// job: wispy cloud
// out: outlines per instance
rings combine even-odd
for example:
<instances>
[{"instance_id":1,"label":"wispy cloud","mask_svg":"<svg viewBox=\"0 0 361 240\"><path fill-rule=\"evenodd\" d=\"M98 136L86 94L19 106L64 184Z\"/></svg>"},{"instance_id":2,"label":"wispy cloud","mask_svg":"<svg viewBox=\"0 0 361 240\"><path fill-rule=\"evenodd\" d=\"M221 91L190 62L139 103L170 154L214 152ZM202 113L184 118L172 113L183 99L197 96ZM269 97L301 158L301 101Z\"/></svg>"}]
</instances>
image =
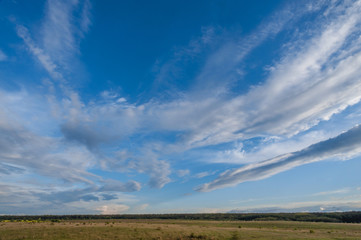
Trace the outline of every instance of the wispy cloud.
<instances>
[{"instance_id":1,"label":"wispy cloud","mask_svg":"<svg viewBox=\"0 0 361 240\"><path fill-rule=\"evenodd\" d=\"M49 55L42 49L37 46L32 39L29 32L27 28L21 25L18 25L16 29L17 31L18 36L23 39L30 52L34 55L49 74L51 77L57 80L63 80L63 78L62 74L58 71L58 67L53 61Z\"/></svg>"},{"instance_id":2,"label":"wispy cloud","mask_svg":"<svg viewBox=\"0 0 361 240\"><path fill-rule=\"evenodd\" d=\"M195 178L202 178L216 174L216 171L212 172L210 172L204 171L206 172L201 172L194 175Z\"/></svg>"},{"instance_id":3,"label":"wispy cloud","mask_svg":"<svg viewBox=\"0 0 361 240\"><path fill-rule=\"evenodd\" d=\"M287 213L292 212L336 212L359 211L361 208L361 202L357 200L348 201L337 200L331 201L300 202L288 203L290 204L274 205L262 206L250 208L243 208L231 210L228 212L233 213L278 213L283 212Z\"/></svg>"},{"instance_id":4,"label":"wispy cloud","mask_svg":"<svg viewBox=\"0 0 361 240\"><path fill-rule=\"evenodd\" d=\"M84 0L82 4L81 11L80 25L81 33L87 33L89 30L92 23L91 20L91 13L92 5L90 1L88 0Z\"/></svg>"},{"instance_id":5,"label":"wispy cloud","mask_svg":"<svg viewBox=\"0 0 361 240\"><path fill-rule=\"evenodd\" d=\"M275 68L265 85L256 88L249 93L247 100L258 109L250 122L242 132L265 131L273 133L292 134L303 131L321 120L327 120L334 114L359 101L360 97L348 86L349 82L356 88L360 87L357 79L360 73L354 66L360 64L360 54L350 54L359 40L352 35L359 31L358 26L360 19L358 12L360 7L356 4L346 9L344 13L325 25L317 36L309 40L300 51L288 53L285 57ZM350 52L339 59L341 48L343 53ZM356 65L350 66L351 61ZM334 96L328 98L322 96ZM272 125L276 123L279 127ZM272 109L272 113L267 112Z\"/></svg>"},{"instance_id":6,"label":"wispy cloud","mask_svg":"<svg viewBox=\"0 0 361 240\"><path fill-rule=\"evenodd\" d=\"M218 178L211 182L200 186L197 190L202 192L211 191L220 188L235 185L247 181L251 181L263 179L304 164L306 164L330 158L346 159L361 153L361 126L359 125L340 135L334 138L329 139L325 141L314 144L300 151L290 153L273 158L259 163L247 165L244 167L234 170L229 170L221 174Z\"/></svg>"},{"instance_id":7,"label":"wispy cloud","mask_svg":"<svg viewBox=\"0 0 361 240\"><path fill-rule=\"evenodd\" d=\"M128 103L123 97L108 98L103 101L87 104L81 101L79 94L72 92L62 101L62 117L61 130L66 139L83 144L91 151L99 151L99 145L121 140L140 134L150 139L161 132L174 132L179 136L174 143L160 142L156 150L152 144L136 147L138 152L141 148L142 156L132 154L125 166L115 153L104 160L108 166L122 166L151 174L151 185L160 187L169 181L170 168L169 163L154 156L154 151L185 151L189 149L266 135L291 136L315 126L319 121L328 119L333 115L358 102L360 98L361 83L357 80L360 76L361 56L357 48L359 39L353 37L360 30L356 27L360 20L358 3L354 3L341 9L337 9L338 15L330 21L325 20L314 30L319 33L308 39L303 39L302 48L285 52L280 62L276 64L264 83L251 89L248 93L231 98L221 95L205 95L201 93L193 92L167 102L153 100L140 105ZM48 11L63 11L59 18L51 19L49 24L59 30L67 32L65 41L70 45L74 44L69 23L59 25L62 18L68 19L73 5L54 10L52 6L61 3L49 2ZM49 72L55 72L57 66L41 50L34 48L33 52L38 55ZM30 47L33 46L24 28L20 27L18 33ZM269 34L281 31L282 26L270 28L260 39L265 39ZM237 148L237 151L229 152L232 156L242 154ZM162 166L163 171L156 172L157 166ZM227 74L222 74L223 78L227 78ZM221 62L220 66L229 65Z\"/></svg>"},{"instance_id":8,"label":"wispy cloud","mask_svg":"<svg viewBox=\"0 0 361 240\"><path fill-rule=\"evenodd\" d=\"M27 185L18 183L16 184L0 184L0 210L1 214L75 214L73 213L82 214L98 214L103 213L102 208L104 206L114 206L110 209L116 209L115 206L118 206L117 212L112 212L113 214L124 212L134 205L136 207L139 205L137 199L131 195L118 192L118 190L101 192L93 188L81 189L69 188L65 190L58 186L43 186L27 184Z\"/></svg>"},{"instance_id":9,"label":"wispy cloud","mask_svg":"<svg viewBox=\"0 0 361 240\"><path fill-rule=\"evenodd\" d=\"M109 182L91 171L95 168L130 176L146 174L150 187L161 188L173 181L171 174L176 172L180 178L189 175L193 170L177 170L172 168L173 161L183 161L181 154L189 153L194 161L232 163L254 163L238 169L226 171L215 180L200 187L198 191L209 191L247 181L262 179L297 166L329 158L341 158L340 154L353 156L360 152L359 126L339 135L340 128L330 133L310 131L322 121L326 122L349 107L359 103L361 98L361 76L360 1L343 2L335 5L322 1L315 3L309 1L302 9L290 4L280 11L267 18L256 30L245 36L234 34L230 37L215 27L210 26L202 29L200 36L190 40L188 46L175 50L170 60L158 66L154 84L172 84L171 79L177 78L197 56L202 56L197 73L191 77L192 83L184 90L170 87L170 98L156 97L136 103L130 102L125 97L114 91L102 91L95 99L86 100L68 84L53 84L45 96L23 90L16 93L0 92L0 174L37 174L48 179L44 182L60 181L65 184L75 184L76 188L66 187L47 192L39 190L33 195L27 191L24 195L53 205L57 198L65 204L75 204L77 199L103 212L125 211L129 204L123 204L115 192L126 192L139 191L142 185L137 181ZM25 25L17 24L16 32L30 52L54 80L66 83L74 61L79 54L79 44L91 27L91 4L88 0L80 1L69 1L48 0L46 4L40 32L32 32ZM247 83L246 90L241 92L232 89L232 83L246 81L240 74L248 56L265 42L277 36L284 32L288 41L282 48L279 58L273 60L260 80ZM256 151L244 148L244 141L255 138L274 139L269 142L259 145ZM293 27L303 16L316 19L319 24L305 24L307 29L302 32L302 23L295 31ZM193 179L212 175L217 172L209 170L195 174ZM212 147L212 154L207 155L202 152L201 147ZM233 145L232 149L218 150L217 145ZM108 204L93 203L109 200ZM119 208L114 208L115 203L121 204Z\"/></svg>"},{"instance_id":10,"label":"wispy cloud","mask_svg":"<svg viewBox=\"0 0 361 240\"><path fill-rule=\"evenodd\" d=\"M3 105L0 111L0 159L0 177L3 184L8 184L0 194L4 202L0 209L1 213L14 213L12 206L17 204L22 205L19 209L25 209L25 213L31 214L36 212L27 212L27 208L32 209L30 202L38 201L39 208L34 206L35 211L42 211L40 206L48 206L56 212L61 213L61 209L51 207L57 204L64 204L82 201L111 201L119 199L122 192L132 192L141 190L141 183L134 181L122 182L114 180L104 179L100 176L89 172L89 169L97 165L100 157L81 144L68 143L58 136L43 136L43 131L50 132L54 130L53 125L58 123L49 115L44 113L50 110L46 102L26 93L26 91L10 93L0 91L0 98ZM23 124L22 118L27 115L29 119L34 123L30 125ZM95 207L89 206L87 210L72 209L77 212L85 212L94 211ZM12 202L13 198L17 199L18 203ZM12 181L17 179L14 187ZM41 129L38 128L37 124L41 125ZM57 187L53 187L56 182Z\"/></svg>"},{"instance_id":11,"label":"wispy cloud","mask_svg":"<svg viewBox=\"0 0 361 240\"><path fill-rule=\"evenodd\" d=\"M97 210L101 212L101 214L118 214L123 212L129 209L129 206L122 204L117 204L115 205L104 205L96 209Z\"/></svg>"},{"instance_id":12,"label":"wispy cloud","mask_svg":"<svg viewBox=\"0 0 361 240\"><path fill-rule=\"evenodd\" d=\"M186 169L182 169L177 171L177 175L180 177L182 177L186 176L190 174L190 170Z\"/></svg>"},{"instance_id":13,"label":"wispy cloud","mask_svg":"<svg viewBox=\"0 0 361 240\"><path fill-rule=\"evenodd\" d=\"M26 27L20 24L17 25L17 33L24 41L30 52L38 59L40 63L47 71L54 80L65 80L65 75L72 71L71 67L76 61L75 56L79 54L79 47L80 41L88 30L91 24L90 15L91 3L87 0L81 1L69 0L65 1L53 0L48 0L46 3L45 16L42 26L41 33L37 32L35 38ZM75 16L77 11L81 11L79 20ZM34 41L34 39L41 39L38 41Z\"/></svg>"},{"instance_id":14,"label":"wispy cloud","mask_svg":"<svg viewBox=\"0 0 361 240\"><path fill-rule=\"evenodd\" d=\"M344 188L335 190L320 192L313 194L315 196L323 196L328 195L343 194L348 193L353 189L349 188Z\"/></svg>"},{"instance_id":15,"label":"wispy cloud","mask_svg":"<svg viewBox=\"0 0 361 240\"><path fill-rule=\"evenodd\" d=\"M119 192L131 192L138 191L142 188L138 182L132 181L125 183L113 180L108 180L104 182L102 186L93 186L86 188L79 189L79 188L75 189L71 189L62 191L53 191L37 195L42 201L46 201L54 203L61 203L76 202L81 200L86 202L93 201L99 201L103 200L107 201L119 198Z\"/></svg>"},{"instance_id":16,"label":"wispy cloud","mask_svg":"<svg viewBox=\"0 0 361 240\"><path fill-rule=\"evenodd\" d=\"M133 170L139 173L145 173L150 177L148 183L150 187L157 188L161 188L172 180L169 177L172 171L169 162L164 160L159 160L159 155L154 151L154 147L149 146L151 147L137 148L140 153L136 153L128 152L129 153L121 152L117 154L111 159L105 159L104 164L105 168L108 169L116 170L120 172L125 172Z\"/></svg>"},{"instance_id":17,"label":"wispy cloud","mask_svg":"<svg viewBox=\"0 0 361 240\"><path fill-rule=\"evenodd\" d=\"M285 52L283 57L279 63L275 65L271 73L264 83L253 88L247 93L231 99L215 95L198 97L185 97L173 102L163 104L159 106L152 106L152 114L157 114L164 128L175 128L187 132L184 137L190 145L197 146L221 143L244 138L249 138L261 135L280 135L291 136L304 131L324 120L328 120L333 115L342 111L347 107L359 102L360 98L359 92L361 87L359 79L361 73L359 69L361 56L358 47L359 38L355 37L359 31L358 25L360 20L358 3L354 3L346 8L331 21L326 21L314 30L319 32L313 37L308 39L302 39L302 48Z\"/></svg>"},{"instance_id":18,"label":"wispy cloud","mask_svg":"<svg viewBox=\"0 0 361 240\"><path fill-rule=\"evenodd\" d=\"M9 58L8 57L0 48L0 61L5 61Z\"/></svg>"},{"instance_id":19,"label":"wispy cloud","mask_svg":"<svg viewBox=\"0 0 361 240\"><path fill-rule=\"evenodd\" d=\"M19 173L23 173L25 170L23 168L19 168L19 167L8 164L2 163L0 163L0 174L4 174L9 175L13 173L17 174Z\"/></svg>"},{"instance_id":20,"label":"wispy cloud","mask_svg":"<svg viewBox=\"0 0 361 240\"><path fill-rule=\"evenodd\" d=\"M46 15L43 22L42 35L42 45L44 49L60 66L64 67L65 70L70 67L68 61L72 59L73 55L79 53L79 44L81 39L88 30L91 24L90 15L91 3L87 0L82 1L70 0L65 1L53 0L48 0L46 4Z\"/></svg>"},{"instance_id":21,"label":"wispy cloud","mask_svg":"<svg viewBox=\"0 0 361 240\"><path fill-rule=\"evenodd\" d=\"M228 212L257 212L322 212L328 212L351 211L357 211L361 209L361 203L359 199L359 190L350 188L346 188L344 189L336 190L313 195L318 198L313 200L299 201L284 201L284 199L277 199L277 201L272 201L276 203L259 204L249 205L247 208L243 207L236 209L231 210ZM324 195L331 195L332 197L329 196L325 199L319 199L318 197Z\"/></svg>"}]
</instances>

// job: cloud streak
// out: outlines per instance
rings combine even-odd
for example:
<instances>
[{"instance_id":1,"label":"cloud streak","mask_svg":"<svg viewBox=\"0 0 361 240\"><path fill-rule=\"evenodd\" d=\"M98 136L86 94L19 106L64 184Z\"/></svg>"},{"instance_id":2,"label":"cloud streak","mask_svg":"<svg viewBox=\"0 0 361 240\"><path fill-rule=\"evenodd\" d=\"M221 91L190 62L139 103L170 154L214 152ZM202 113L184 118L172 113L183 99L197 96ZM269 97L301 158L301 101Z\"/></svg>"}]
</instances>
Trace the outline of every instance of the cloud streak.
<instances>
[{"instance_id":1,"label":"cloud streak","mask_svg":"<svg viewBox=\"0 0 361 240\"><path fill-rule=\"evenodd\" d=\"M59 80L59 79L63 80L63 78L62 74L58 71L58 67L53 61L49 55L42 49L35 44L31 37L29 32L27 28L19 24L16 28L18 36L23 39L30 52L37 58L41 65L42 65L52 78Z\"/></svg>"},{"instance_id":2,"label":"cloud streak","mask_svg":"<svg viewBox=\"0 0 361 240\"><path fill-rule=\"evenodd\" d=\"M290 137L316 126L321 121L327 121L334 115L359 102L360 98L361 84L359 80L361 76L361 68L360 40L357 36L360 32L360 5L358 1L335 9L328 9L329 13L334 15L332 19L320 17L320 24L311 30L317 32L310 37L297 36L288 44L299 46L285 51L278 63L275 63L264 82L254 86L246 93L231 97L226 94L215 94L211 91L205 95L203 91L187 93L176 99L168 102L158 102L154 100L144 104L144 110L134 112L137 119L147 120L138 124L142 127L151 125L153 131L171 131L180 132L182 143L185 149L217 144L261 136L283 136ZM215 67L207 67L208 70L203 70L199 77L206 71L208 76L218 76ZM222 53L215 53L214 59L228 59L233 57ZM217 82L228 82L229 74L222 74L217 78ZM225 65L228 69L229 64L218 62L221 66ZM234 66L231 71L236 72L238 67ZM204 77L206 85L210 78ZM228 41L224 47L229 46ZM207 86L202 86L204 91Z\"/></svg>"},{"instance_id":3,"label":"cloud streak","mask_svg":"<svg viewBox=\"0 0 361 240\"><path fill-rule=\"evenodd\" d=\"M118 200L116 192L141 191L141 183L132 179L140 179L153 188L161 188L174 181L172 174L199 181L204 177L209 178L220 170L207 168L195 171L192 164L188 166L183 157L206 164L221 163L253 163L238 169L226 171L215 180L198 187L197 191L210 191L246 181L259 180L301 165L330 158L339 158L360 153L360 126L341 134L339 127L331 133L317 135L313 128L360 102L361 96L361 30L361 1L344 2L335 5L322 1L315 4L309 0L303 9L289 5L267 18L256 30L245 36L220 31L215 25L204 28L201 36L190 41L188 46L176 50L173 57L160 68L154 82L167 85L184 72L198 56L197 71L191 71L191 78L185 92L171 87L170 96L153 98L132 102L114 91L103 91L92 99L75 90L71 85L69 74L80 53L80 42L91 27L91 1L68 1L48 0L45 6L45 17L41 20L40 32L32 32L24 25L17 24L16 32L28 50L45 69L50 77L45 94L23 90L15 92L0 91L0 175L16 177L34 174L46 178L45 182L60 181L65 188L23 194L53 205L57 199L64 204L80 201L88 203ZM247 74L247 59L268 41L281 36L289 41L281 47L281 55L271 59L267 67L262 69L259 79L249 80ZM129 180L110 182L102 178L94 169L107 172ZM99 211L110 212L117 209L110 204L97 206ZM246 147L248 140L258 145L256 150ZM244 83L245 87L239 92L232 85ZM253 139L272 139L271 143L257 142ZM213 149L207 155L203 148ZM126 210L128 206L120 206L119 211ZM187 170L173 169L177 165ZM224 150L226 145L232 148Z\"/></svg>"},{"instance_id":4,"label":"cloud streak","mask_svg":"<svg viewBox=\"0 0 361 240\"><path fill-rule=\"evenodd\" d=\"M356 27L360 24L359 1L336 9L328 9L329 14L336 14L331 21L323 19L315 30L319 31L314 37L307 39L299 38L301 48L285 52L279 63L275 64L265 82L250 89L247 93L233 97L193 92L167 102L161 102L154 99L142 104L132 104L119 97L105 99L88 104L81 101L79 94L68 90L65 97L57 105L63 117L60 121L60 130L67 141L82 144L92 153L100 153L104 166L131 169L149 174L151 186L160 187L169 182L170 166L166 160L160 160L159 156L172 152L182 152L200 147L224 143L262 136L292 136L313 127L323 120L328 120L333 115L360 101L361 54L357 47L360 39L354 37L360 30ZM48 19L46 26L53 26L55 30L64 33L64 40L69 46L63 50L70 53L75 45L69 20L74 4L49 1L47 11L56 11L53 18ZM125 162L114 152L107 155L102 155L101 146L109 145L113 142L119 143L132 138L140 144L132 151L142 154L132 154ZM26 29L20 26L17 33L40 60L49 73L57 74L58 65L40 49L35 47ZM259 36L259 40L253 42L254 48L271 35L278 34L289 20L288 11L284 11L285 19L280 26L269 25L265 30L256 32L251 36ZM233 46L227 42L208 59L210 63L221 55L226 60L234 59L234 54L224 55L223 50ZM177 136L172 144L161 140L157 140L158 145L148 144L160 135L169 132ZM214 75L215 67L207 67L207 63L198 77L210 80L202 75ZM229 75L223 73L217 78L227 82ZM236 64L231 64L232 72L237 70ZM230 152L233 158L240 152L238 151ZM55 50L61 47L57 45L50 48ZM230 64L223 62L221 66ZM62 22L63 17L67 21ZM48 37L53 36L49 32Z\"/></svg>"},{"instance_id":5,"label":"cloud streak","mask_svg":"<svg viewBox=\"0 0 361 240\"><path fill-rule=\"evenodd\" d=\"M195 190L203 192L211 191L216 189L235 185L247 181L252 181L264 179L279 173L293 168L298 166L315 162L330 158L346 159L355 156L361 152L361 125L359 125L338 136L312 145L302 150L286 154L261 162L254 164L250 164L235 170L229 170L221 174L218 178L211 182L203 185Z\"/></svg>"},{"instance_id":6,"label":"cloud streak","mask_svg":"<svg viewBox=\"0 0 361 240\"><path fill-rule=\"evenodd\" d=\"M23 39L30 52L37 58L40 63L54 80L60 80L65 81L65 75L73 71L72 67L78 60L74 57L79 54L79 44L85 33L89 30L91 23L90 11L91 5L88 0L81 1L71 0L62 1L56 0L49 0L46 2L45 17L43 21L41 32L38 37L42 40L35 42L29 31L25 26L18 24L16 28L18 36ZM78 20L76 15L80 15Z\"/></svg>"},{"instance_id":7,"label":"cloud streak","mask_svg":"<svg viewBox=\"0 0 361 240\"><path fill-rule=\"evenodd\" d=\"M1 61L5 61L9 58L8 57L0 48L0 63Z\"/></svg>"},{"instance_id":8,"label":"cloud streak","mask_svg":"<svg viewBox=\"0 0 361 240\"><path fill-rule=\"evenodd\" d=\"M91 3L87 0L68 0L64 1L54 0L48 0L46 4L46 15L43 22L42 33L42 45L45 51L49 54L51 58L56 60L56 62L66 70L70 68L70 60L72 60L74 55L79 53L79 44L85 33L88 31L91 24L90 15Z\"/></svg>"}]
</instances>

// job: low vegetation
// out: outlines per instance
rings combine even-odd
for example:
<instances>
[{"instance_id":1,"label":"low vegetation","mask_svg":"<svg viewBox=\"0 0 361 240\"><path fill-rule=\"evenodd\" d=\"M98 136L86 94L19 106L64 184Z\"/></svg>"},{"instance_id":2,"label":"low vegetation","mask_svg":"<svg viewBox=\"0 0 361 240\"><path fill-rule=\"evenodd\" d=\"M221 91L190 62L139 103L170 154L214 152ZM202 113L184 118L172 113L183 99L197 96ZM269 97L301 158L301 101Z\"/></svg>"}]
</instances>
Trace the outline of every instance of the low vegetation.
<instances>
[{"instance_id":1,"label":"low vegetation","mask_svg":"<svg viewBox=\"0 0 361 240\"><path fill-rule=\"evenodd\" d=\"M18 240L22 239L27 240L33 239L42 240L63 240L67 239L82 240L97 239L95 240L118 239L176 239L180 240L197 239L230 239L234 240L241 239L275 239L279 240L286 239L361 239L361 224L351 223L300 222L296 221L230 221L208 220L164 219L111 219L67 220L43 220L38 218L37 220L7 220L0 222L0 240Z\"/></svg>"}]
</instances>

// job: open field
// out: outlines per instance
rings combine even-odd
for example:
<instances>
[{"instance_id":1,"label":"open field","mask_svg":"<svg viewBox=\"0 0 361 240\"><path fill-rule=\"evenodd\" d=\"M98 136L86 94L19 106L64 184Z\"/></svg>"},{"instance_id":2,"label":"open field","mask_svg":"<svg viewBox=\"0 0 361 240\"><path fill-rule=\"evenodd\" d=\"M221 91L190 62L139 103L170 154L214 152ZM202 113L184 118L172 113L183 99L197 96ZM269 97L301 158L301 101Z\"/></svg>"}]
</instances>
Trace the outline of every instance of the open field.
<instances>
[{"instance_id":1,"label":"open field","mask_svg":"<svg viewBox=\"0 0 361 240\"><path fill-rule=\"evenodd\" d=\"M0 222L0 240L41 239L48 240L52 239L56 240L71 239L79 240L132 239L241 239L348 239L361 239L361 224L339 223L294 222L286 221L211 221L189 220L159 220L153 219L141 220L143 219L131 220L72 220L56 222L47 221L43 222Z\"/></svg>"}]
</instances>

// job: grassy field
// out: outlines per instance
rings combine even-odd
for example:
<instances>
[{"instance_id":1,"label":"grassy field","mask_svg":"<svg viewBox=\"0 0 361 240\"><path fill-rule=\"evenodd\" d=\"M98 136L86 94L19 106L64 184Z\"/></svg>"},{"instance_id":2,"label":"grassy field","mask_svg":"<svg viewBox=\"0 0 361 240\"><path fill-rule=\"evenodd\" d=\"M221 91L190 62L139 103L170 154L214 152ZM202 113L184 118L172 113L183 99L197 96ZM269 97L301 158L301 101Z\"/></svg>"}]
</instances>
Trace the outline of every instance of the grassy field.
<instances>
[{"instance_id":1,"label":"grassy field","mask_svg":"<svg viewBox=\"0 0 361 240\"><path fill-rule=\"evenodd\" d=\"M284 239L361 239L361 224L331 223L296 222L280 221L250 221L246 222L240 221L209 221L187 220L92 220L73 221L49 222L0 222L0 240L41 239L48 240L52 239L56 240L71 239L79 240L132 239L241 239L275 239L279 240Z\"/></svg>"}]
</instances>

